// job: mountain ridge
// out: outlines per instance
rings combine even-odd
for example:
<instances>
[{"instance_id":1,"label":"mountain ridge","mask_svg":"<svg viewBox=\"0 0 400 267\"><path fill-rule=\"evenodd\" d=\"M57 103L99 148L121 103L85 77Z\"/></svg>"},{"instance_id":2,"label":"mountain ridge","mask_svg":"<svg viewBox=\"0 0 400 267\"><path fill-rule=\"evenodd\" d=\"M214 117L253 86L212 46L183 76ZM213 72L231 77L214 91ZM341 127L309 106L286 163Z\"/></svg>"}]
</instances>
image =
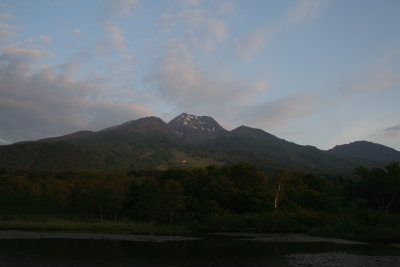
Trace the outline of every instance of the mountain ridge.
<instances>
[{"instance_id":1,"label":"mountain ridge","mask_svg":"<svg viewBox=\"0 0 400 267\"><path fill-rule=\"evenodd\" d=\"M325 151L312 146L305 146L284 140L263 130L242 125L230 131L226 130L215 120L211 117L182 113L167 123L157 117L151 116L125 122L96 132L88 131L80 131L66 135L4 146L0 147L0 167L27 168L38 166L44 169L72 169L78 165L80 169L86 166L90 169L107 169L118 168L122 169L139 168L164 169L170 167L198 167L211 164L224 164L245 161L252 162L262 169L275 170L288 167L297 170L312 170L320 172L348 172L358 165L363 164L376 164L370 159L351 157L337 153L333 150ZM87 162L87 164L77 163L73 152L79 153L80 162ZM57 161L48 155L57 155ZM385 151L392 149L381 145Z\"/></svg>"}]
</instances>

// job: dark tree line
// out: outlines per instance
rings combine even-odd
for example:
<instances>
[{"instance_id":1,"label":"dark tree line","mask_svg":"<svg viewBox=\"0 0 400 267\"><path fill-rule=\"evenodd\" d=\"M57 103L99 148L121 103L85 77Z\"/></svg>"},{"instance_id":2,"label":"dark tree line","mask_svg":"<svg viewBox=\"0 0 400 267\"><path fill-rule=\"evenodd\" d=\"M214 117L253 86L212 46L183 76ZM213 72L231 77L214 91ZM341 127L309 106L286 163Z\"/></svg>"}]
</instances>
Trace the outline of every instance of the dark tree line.
<instances>
[{"instance_id":1,"label":"dark tree line","mask_svg":"<svg viewBox=\"0 0 400 267\"><path fill-rule=\"evenodd\" d=\"M391 211L399 211L400 183L400 166L399 162L394 162L389 164L384 168L376 168L371 170L364 167L360 167L356 169L356 173L361 177L361 181L355 185L358 187L354 190L358 193L357 197L365 201L365 206L369 208L389 213Z\"/></svg>"},{"instance_id":2,"label":"dark tree line","mask_svg":"<svg viewBox=\"0 0 400 267\"><path fill-rule=\"evenodd\" d=\"M368 209L388 213L398 213L400 209L400 164L396 162L381 168L370 169L363 167L356 168L357 179L329 179L315 174L297 173L281 170L274 175L269 176L247 163L240 163L227 166L210 166L205 168L187 169L171 169L163 171L132 171L127 174L116 171L112 172L77 171L55 172L36 171L34 170L22 171L0 170L0 215L32 215L67 216L90 220L113 220L126 219L170 224L183 223L194 223L201 224L211 216L234 216L264 214L288 214L297 212L328 213L336 213L351 212L350 209Z\"/></svg>"},{"instance_id":3,"label":"dark tree line","mask_svg":"<svg viewBox=\"0 0 400 267\"><path fill-rule=\"evenodd\" d=\"M95 219L116 219L116 213L120 214L122 203L126 195L129 179L125 174L118 172L107 173L86 171L78 172L40 172L32 170L26 171L16 171L12 172L3 170L0 176L0 214L5 215L31 215L36 214L56 216L62 216L69 215L90 220Z\"/></svg>"}]
</instances>

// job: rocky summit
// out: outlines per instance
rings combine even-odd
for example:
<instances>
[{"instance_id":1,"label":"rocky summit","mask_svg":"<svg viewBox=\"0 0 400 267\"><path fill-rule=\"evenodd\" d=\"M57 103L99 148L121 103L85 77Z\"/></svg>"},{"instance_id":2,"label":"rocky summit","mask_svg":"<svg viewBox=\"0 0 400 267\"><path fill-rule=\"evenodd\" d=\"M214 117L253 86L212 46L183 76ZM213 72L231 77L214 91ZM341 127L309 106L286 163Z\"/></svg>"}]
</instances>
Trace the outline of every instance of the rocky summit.
<instances>
[{"instance_id":1,"label":"rocky summit","mask_svg":"<svg viewBox=\"0 0 400 267\"><path fill-rule=\"evenodd\" d=\"M222 135L227 133L228 131L224 129L220 124L211 117L207 116L199 116L183 113L172 120L168 124L169 128L176 134L183 137L188 140L203 140L215 138Z\"/></svg>"}]
</instances>

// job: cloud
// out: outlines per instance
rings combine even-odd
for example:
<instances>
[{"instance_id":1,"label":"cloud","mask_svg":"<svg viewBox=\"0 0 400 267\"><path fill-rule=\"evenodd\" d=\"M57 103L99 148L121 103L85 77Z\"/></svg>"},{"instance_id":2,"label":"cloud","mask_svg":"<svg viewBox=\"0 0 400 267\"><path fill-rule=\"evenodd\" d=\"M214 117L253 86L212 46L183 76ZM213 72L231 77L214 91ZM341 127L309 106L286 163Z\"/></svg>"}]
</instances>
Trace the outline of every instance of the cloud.
<instances>
[{"instance_id":1,"label":"cloud","mask_svg":"<svg viewBox=\"0 0 400 267\"><path fill-rule=\"evenodd\" d=\"M65 4L65 1L63 0L57 0L52 3L57 6L61 6Z\"/></svg>"},{"instance_id":2,"label":"cloud","mask_svg":"<svg viewBox=\"0 0 400 267\"><path fill-rule=\"evenodd\" d=\"M8 24L7 21L11 20L14 18L12 14L8 13L4 13L0 14L0 44L8 43L9 42L13 40L17 35L17 30L21 28L21 26Z\"/></svg>"},{"instance_id":3,"label":"cloud","mask_svg":"<svg viewBox=\"0 0 400 267\"><path fill-rule=\"evenodd\" d=\"M134 57L129 54L127 47L125 35L123 30L116 24L113 22L109 21L104 23L104 27L106 34L106 39L102 43L98 43L98 49L103 55L105 51L106 52L114 52L118 51L124 60L126 62L121 64L128 64L127 68L132 70L130 65L134 62Z\"/></svg>"},{"instance_id":4,"label":"cloud","mask_svg":"<svg viewBox=\"0 0 400 267\"><path fill-rule=\"evenodd\" d=\"M210 35L213 39L217 41L221 41L227 38L228 34L227 25L225 21L221 19L217 19L216 18L208 20L208 26L210 34Z\"/></svg>"},{"instance_id":5,"label":"cloud","mask_svg":"<svg viewBox=\"0 0 400 267\"><path fill-rule=\"evenodd\" d=\"M166 32L171 33L178 29L183 32L183 36L190 45L197 48L197 49L209 51L213 49L216 45L221 43L229 38L229 31L227 22L219 13L221 9L220 6L224 2L212 3L212 8L207 8L203 5L200 5L201 1L187 2L189 1L175 1L175 12L168 13L164 13L161 15L162 25Z\"/></svg>"},{"instance_id":6,"label":"cloud","mask_svg":"<svg viewBox=\"0 0 400 267\"><path fill-rule=\"evenodd\" d=\"M363 118L363 119L356 120L348 122L344 122L345 125L335 127L335 134L329 137L328 140L325 140L324 147L327 149L333 148L334 146L342 144L347 144L355 141L359 141L363 140L368 141L372 141L371 132L374 132L376 128L376 124L371 120Z\"/></svg>"},{"instance_id":7,"label":"cloud","mask_svg":"<svg viewBox=\"0 0 400 267\"><path fill-rule=\"evenodd\" d=\"M327 7L329 3L329 0L299 0L301 1L296 1L296 5L291 8L288 12L286 16L285 21L288 23L294 23L292 24L300 23L309 22L319 17L324 11Z\"/></svg>"},{"instance_id":8,"label":"cloud","mask_svg":"<svg viewBox=\"0 0 400 267\"><path fill-rule=\"evenodd\" d=\"M35 49L24 48L16 47L6 47L2 49L6 52L1 56L6 57L19 57L38 58L42 58L42 57L50 54L49 52Z\"/></svg>"},{"instance_id":9,"label":"cloud","mask_svg":"<svg viewBox=\"0 0 400 267\"><path fill-rule=\"evenodd\" d=\"M13 19L13 16L9 13L4 13L0 14L0 44L8 42L15 38L17 33L15 32L21 27L17 25L12 25L6 24L6 21Z\"/></svg>"},{"instance_id":10,"label":"cloud","mask_svg":"<svg viewBox=\"0 0 400 267\"><path fill-rule=\"evenodd\" d=\"M11 14L9 13L3 13L1 14L0 15L0 21L2 22L10 20L11 20L15 17Z\"/></svg>"},{"instance_id":11,"label":"cloud","mask_svg":"<svg viewBox=\"0 0 400 267\"><path fill-rule=\"evenodd\" d=\"M126 44L125 37L123 32L117 25L110 22L107 22L105 25L105 29L108 34L108 39L111 44L116 50L121 51L126 51Z\"/></svg>"},{"instance_id":12,"label":"cloud","mask_svg":"<svg viewBox=\"0 0 400 267\"><path fill-rule=\"evenodd\" d=\"M41 36L40 34L40 39L46 44L50 44L54 41L53 40L50 36L42 34Z\"/></svg>"},{"instance_id":13,"label":"cloud","mask_svg":"<svg viewBox=\"0 0 400 267\"><path fill-rule=\"evenodd\" d=\"M74 35L79 36L83 33L82 32L81 29L77 28L78 29L74 29L72 32Z\"/></svg>"},{"instance_id":14,"label":"cloud","mask_svg":"<svg viewBox=\"0 0 400 267\"><path fill-rule=\"evenodd\" d=\"M312 94L299 94L281 98L273 101L267 102L251 107L246 110L244 110L242 115L240 115L242 120L254 126L269 129L282 127L286 125L290 120L310 116L315 112L317 104L317 97Z\"/></svg>"},{"instance_id":15,"label":"cloud","mask_svg":"<svg viewBox=\"0 0 400 267\"><path fill-rule=\"evenodd\" d=\"M0 56L1 67L12 75L15 73L19 73L20 75L24 75L31 70L31 65L37 60L45 57L46 56L50 56L51 54L50 52L34 49L21 48L17 47L7 47L3 48L3 52ZM3 83L4 81L0 79Z\"/></svg>"},{"instance_id":16,"label":"cloud","mask_svg":"<svg viewBox=\"0 0 400 267\"><path fill-rule=\"evenodd\" d=\"M266 45L269 41L273 39L273 35L275 34L275 29L266 27L261 27L249 33L245 36L237 41L236 46L236 55L241 59L245 60L249 60L253 58L257 54L264 49Z\"/></svg>"},{"instance_id":17,"label":"cloud","mask_svg":"<svg viewBox=\"0 0 400 267\"><path fill-rule=\"evenodd\" d=\"M237 40L235 46L236 54L239 59L245 60L249 60L255 57L260 52L265 49L269 42L271 42L282 31L290 27L297 26L315 19L321 15L329 2L328 0L300 0L295 2L296 4L292 7L274 23L264 25L247 33Z\"/></svg>"},{"instance_id":18,"label":"cloud","mask_svg":"<svg viewBox=\"0 0 400 267\"><path fill-rule=\"evenodd\" d=\"M357 81L350 85L350 90L354 92L376 92L388 90L400 84L400 78L399 73L396 73L392 68L388 67L381 67L383 68L378 68L371 72L370 74L358 79Z\"/></svg>"},{"instance_id":19,"label":"cloud","mask_svg":"<svg viewBox=\"0 0 400 267\"><path fill-rule=\"evenodd\" d=\"M157 95L165 102L187 112L212 114L219 113L220 115L230 110L234 107L238 108L251 102L257 96L266 92L268 88L266 81L256 81L255 84L249 84L223 73L209 71L205 71L197 65L187 45L181 40L173 40L168 43L165 56L157 59L154 63L151 71L144 81L152 86Z\"/></svg>"},{"instance_id":20,"label":"cloud","mask_svg":"<svg viewBox=\"0 0 400 267\"><path fill-rule=\"evenodd\" d=\"M396 138L400 138L400 124L396 124L398 125L395 125L385 128L384 129L380 131L380 135L385 138L395 139Z\"/></svg>"},{"instance_id":21,"label":"cloud","mask_svg":"<svg viewBox=\"0 0 400 267\"><path fill-rule=\"evenodd\" d=\"M16 37L17 33L16 30L20 29L21 27L17 25L12 25L0 24L0 43L4 43L8 42L12 40Z\"/></svg>"},{"instance_id":22,"label":"cloud","mask_svg":"<svg viewBox=\"0 0 400 267\"><path fill-rule=\"evenodd\" d=\"M382 56L367 70L361 75L351 82L344 88L348 92L354 93L369 92L380 92L392 89L400 84L400 70L395 63L399 58L400 53L395 50L386 53Z\"/></svg>"},{"instance_id":23,"label":"cloud","mask_svg":"<svg viewBox=\"0 0 400 267\"><path fill-rule=\"evenodd\" d=\"M141 2L141 0L105 0L106 2L106 8L109 14L120 16L126 15L130 15L134 14L134 13L139 6Z\"/></svg>"},{"instance_id":24,"label":"cloud","mask_svg":"<svg viewBox=\"0 0 400 267\"><path fill-rule=\"evenodd\" d=\"M182 5L198 5L203 1L201 0L176 0L176 2L180 3Z\"/></svg>"},{"instance_id":25,"label":"cloud","mask_svg":"<svg viewBox=\"0 0 400 267\"><path fill-rule=\"evenodd\" d=\"M154 114L152 110L127 99L120 101L108 97L109 88L100 81L86 78L78 78L73 71L79 71L79 65L72 62L63 65L38 67L35 63L50 54L49 52L15 47L10 47L3 50L0 56L0 122L2 126L0 138L10 142L34 139L65 134L69 132L86 129L101 129L117 123L148 115Z\"/></svg>"}]
</instances>

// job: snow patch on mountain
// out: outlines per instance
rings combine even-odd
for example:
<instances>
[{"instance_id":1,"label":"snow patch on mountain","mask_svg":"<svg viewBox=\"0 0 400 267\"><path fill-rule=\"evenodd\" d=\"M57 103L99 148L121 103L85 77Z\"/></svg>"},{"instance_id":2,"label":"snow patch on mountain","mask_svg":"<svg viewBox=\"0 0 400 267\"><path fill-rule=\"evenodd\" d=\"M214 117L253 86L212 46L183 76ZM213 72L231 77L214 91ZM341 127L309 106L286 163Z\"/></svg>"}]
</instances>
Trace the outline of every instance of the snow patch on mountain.
<instances>
[{"instance_id":1,"label":"snow patch on mountain","mask_svg":"<svg viewBox=\"0 0 400 267\"><path fill-rule=\"evenodd\" d=\"M220 127L211 117L203 116L198 116L190 114L184 113L180 115L172 121L173 123L174 124L180 128L184 128L189 129L206 132L214 132L216 131L218 126ZM179 130L174 131L179 135L184 135L183 131Z\"/></svg>"}]
</instances>

